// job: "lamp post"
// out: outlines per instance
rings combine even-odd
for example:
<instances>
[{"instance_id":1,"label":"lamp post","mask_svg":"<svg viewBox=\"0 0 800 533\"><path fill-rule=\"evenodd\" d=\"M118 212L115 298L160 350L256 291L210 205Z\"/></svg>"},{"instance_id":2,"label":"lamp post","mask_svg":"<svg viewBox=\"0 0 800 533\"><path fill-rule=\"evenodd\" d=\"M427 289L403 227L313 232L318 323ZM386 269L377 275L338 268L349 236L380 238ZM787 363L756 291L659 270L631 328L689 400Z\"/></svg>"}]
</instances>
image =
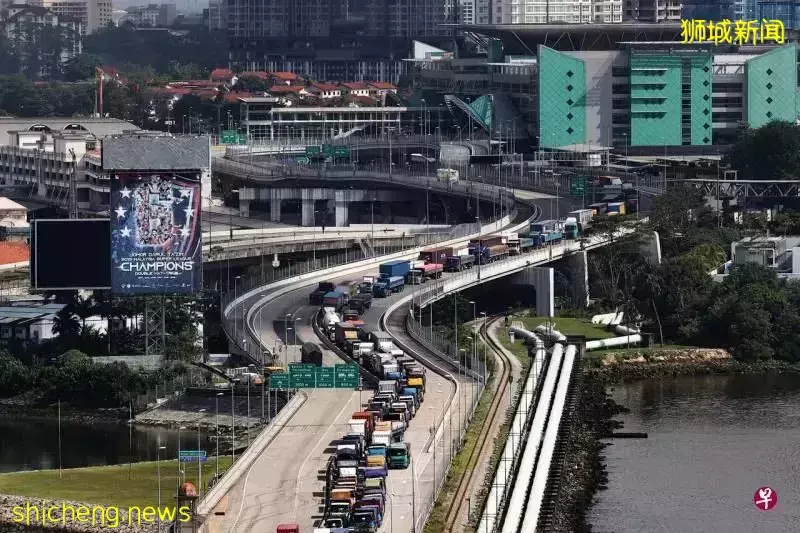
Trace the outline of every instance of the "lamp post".
<instances>
[{"instance_id":1,"label":"lamp post","mask_svg":"<svg viewBox=\"0 0 800 533\"><path fill-rule=\"evenodd\" d=\"M472 305L473 315L473 342L471 358L471 368L474 367L475 359L475 355L477 351L477 331L476 326L477 322L476 305L475 301L468 302ZM470 376L472 389L473 408L474 410L475 398L476 395L475 390L474 369L473 374Z\"/></svg>"},{"instance_id":2,"label":"lamp post","mask_svg":"<svg viewBox=\"0 0 800 533\"><path fill-rule=\"evenodd\" d=\"M235 381L231 385L231 421L232 425L231 432L231 452L232 464L235 460Z\"/></svg>"},{"instance_id":3,"label":"lamp post","mask_svg":"<svg viewBox=\"0 0 800 533\"><path fill-rule=\"evenodd\" d=\"M482 383L485 387L486 380L487 360L487 355L486 351L487 349L486 342L483 342L483 367L481 375L482 377ZM488 336L488 331L486 330L487 318L487 314L485 311L480 313L483 318L483 322L484 334Z\"/></svg>"},{"instance_id":4,"label":"lamp post","mask_svg":"<svg viewBox=\"0 0 800 533\"><path fill-rule=\"evenodd\" d=\"M250 384L251 380L248 375L247 382L247 405L246 422L246 426L248 449L251 443L250 426Z\"/></svg>"},{"instance_id":5,"label":"lamp post","mask_svg":"<svg viewBox=\"0 0 800 533\"><path fill-rule=\"evenodd\" d=\"M202 414L206 412L206 409L202 408L198 411L201 415L198 419L197 428L197 435L198 457L198 487L199 495L201 495L203 491L202 476L202 462L200 456L201 445L200 436L200 429L201 423Z\"/></svg>"},{"instance_id":6,"label":"lamp post","mask_svg":"<svg viewBox=\"0 0 800 533\"><path fill-rule=\"evenodd\" d=\"M215 423L216 427L216 461L216 472L215 479L219 479L219 458L220 460L219 451L219 441L220 437L219 430L219 405L218 403L219 397L225 393L220 392L215 395L216 419Z\"/></svg>"},{"instance_id":7,"label":"lamp post","mask_svg":"<svg viewBox=\"0 0 800 533\"><path fill-rule=\"evenodd\" d=\"M157 499L157 505L159 510L161 509L161 486L160 463L160 454L161 450L165 450L167 446L161 446L160 441L160 435L157 439L157 492L158 490ZM160 533L161 527L161 514L159 511L158 515L158 529Z\"/></svg>"},{"instance_id":8,"label":"lamp post","mask_svg":"<svg viewBox=\"0 0 800 533\"><path fill-rule=\"evenodd\" d=\"M179 491L181 482L181 478L182 470L180 458L181 442L181 431L187 429L185 426L179 426L178 429L177 456L177 469L176 492L176 497L179 496Z\"/></svg>"}]
</instances>

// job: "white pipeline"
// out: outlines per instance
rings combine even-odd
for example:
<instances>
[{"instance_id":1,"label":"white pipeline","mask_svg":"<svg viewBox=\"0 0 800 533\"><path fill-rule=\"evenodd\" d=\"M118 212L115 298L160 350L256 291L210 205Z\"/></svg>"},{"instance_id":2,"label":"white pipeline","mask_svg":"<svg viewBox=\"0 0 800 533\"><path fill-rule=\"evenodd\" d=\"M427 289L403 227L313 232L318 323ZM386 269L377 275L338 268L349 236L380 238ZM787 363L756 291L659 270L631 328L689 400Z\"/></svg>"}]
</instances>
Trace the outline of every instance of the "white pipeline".
<instances>
[{"instance_id":1,"label":"white pipeline","mask_svg":"<svg viewBox=\"0 0 800 533\"><path fill-rule=\"evenodd\" d=\"M535 343L541 341L534 333L522 328L511 326L509 329L510 332L514 333L515 337L524 339L529 340Z\"/></svg>"},{"instance_id":2,"label":"white pipeline","mask_svg":"<svg viewBox=\"0 0 800 533\"><path fill-rule=\"evenodd\" d=\"M576 348L573 344L567 347L552 408L541 448L541 454L536 469L521 528L512 533L519 531L532 533L536 531L552 461L564 408L566 403L568 389L576 355Z\"/></svg>"},{"instance_id":3,"label":"white pipeline","mask_svg":"<svg viewBox=\"0 0 800 533\"><path fill-rule=\"evenodd\" d=\"M622 335L635 335L640 333L640 330L637 328L620 325L615 325L614 328L615 333Z\"/></svg>"},{"instance_id":4,"label":"white pipeline","mask_svg":"<svg viewBox=\"0 0 800 533\"><path fill-rule=\"evenodd\" d=\"M558 376L561 371L561 364L563 360L563 349L562 345L555 345L546 374L541 394L527 438L522 458L517 471L517 478L513 486L501 532L506 533L518 533L525 506L527 491L533 475L537 456L544 432L546 420L550 411L551 404Z\"/></svg>"},{"instance_id":5,"label":"white pipeline","mask_svg":"<svg viewBox=\"0 0 800 533\"><path fill-rule=\"evenodd\" d=\"M490 533L495 530L498 515L501 513L501 506L505 495L511 487L509 485L513 477L513 465L522 441L523 431L535 398L535 394L544 363L546 352L543 345L540 341L537 345L535 358L524 387L503 451L500 462L496 471L476 533Z\"/></svg>"},{"instance_id":6,"label":"white pipeline","mask_svg":"<svg viewBox=\"0 0 800 533\"><path fill-rule=\"evenodd\" d=\"M607 348L623 346L630 344L632 345L642 343L642 337L638 334L633 334L628 336L609 338L600 340L586 341L586 351L597 350Z\"/></svg>"},{"instance_id":7,"label":"white pipeline","mask_svg":"<svg viewBox=\"0 0 800 533\"><path fill-rule=\"evenodd\" d=\"M596 315L591 318L591 322L594 324L604 325L608 325L617 315L617 313L608 313L604 314L600 314Z\"/></svg>"},{"instance_id":8,"label":"white pipeline","mask_svg":"<svg viewBox=\"0 0 800 533\"><path fill-rule=\"evenodd\" d=\"M558 342L565 343L567 337L560 332L552 328L545 325L541 325L536 327L534 331L539 334L546 337L554 342Z\"/></svg>"}]
</instances>

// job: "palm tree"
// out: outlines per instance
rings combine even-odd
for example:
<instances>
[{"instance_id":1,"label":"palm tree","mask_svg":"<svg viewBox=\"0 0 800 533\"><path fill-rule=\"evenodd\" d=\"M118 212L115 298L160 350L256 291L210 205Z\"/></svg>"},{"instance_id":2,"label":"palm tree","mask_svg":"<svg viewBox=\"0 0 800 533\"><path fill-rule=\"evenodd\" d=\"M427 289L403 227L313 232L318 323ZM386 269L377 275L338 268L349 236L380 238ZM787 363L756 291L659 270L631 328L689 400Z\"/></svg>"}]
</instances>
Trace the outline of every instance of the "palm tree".
<instances>
[{"instance_id":1,"label":"palm tree","mask_svg":"<svg viewBox=\"0 0 800 533\"><path fill-rule=\"evenodd\" d=\"M53 321L52 333L59 336L69 338L74 338L78 336L81 329L81 325L77 317L71 312L65 309L56 314Z\"/></svg>"}]
</instances>

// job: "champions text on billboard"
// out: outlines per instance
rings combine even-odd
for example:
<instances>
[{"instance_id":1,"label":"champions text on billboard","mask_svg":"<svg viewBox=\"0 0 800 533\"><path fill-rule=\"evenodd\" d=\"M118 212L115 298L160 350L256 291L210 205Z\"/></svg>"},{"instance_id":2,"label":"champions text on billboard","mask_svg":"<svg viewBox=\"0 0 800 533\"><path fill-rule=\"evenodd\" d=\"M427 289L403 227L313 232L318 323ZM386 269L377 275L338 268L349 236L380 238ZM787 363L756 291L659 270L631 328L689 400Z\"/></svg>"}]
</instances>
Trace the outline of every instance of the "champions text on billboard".
<instances>
[{"instance_id":1,"label":"champions text on billboard","mask_svg":"<svg viewBox=\"0 0 800 533\"><path fill-rule=\"evenodd\" d=\"M122 294L186 294L200 291L202 282L202 248L200 176L194 173L155 172L151 173L120 173L113 175L111 182L111 219L112 291Z\"/></svg>"}]
</instances>

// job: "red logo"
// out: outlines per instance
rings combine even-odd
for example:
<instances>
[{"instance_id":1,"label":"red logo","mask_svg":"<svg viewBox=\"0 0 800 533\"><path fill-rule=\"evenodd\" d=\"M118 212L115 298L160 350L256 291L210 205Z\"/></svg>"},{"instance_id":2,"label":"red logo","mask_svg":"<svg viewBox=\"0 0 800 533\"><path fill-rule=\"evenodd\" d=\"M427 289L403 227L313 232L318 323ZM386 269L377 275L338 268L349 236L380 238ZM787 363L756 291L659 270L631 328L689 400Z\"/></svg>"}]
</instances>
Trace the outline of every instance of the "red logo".
<instances>
[{"instance_id":1,"label":"red logo","mask_svg":"<svg viewBox=\"0 0 800 533\"><path fill-rule=\"evenodd\" d=\"M761 487L754 493L753 500L756 507L762 511L770 511L778 504L778 496L776 491L769 487Z\"/></svg>"}]
</instances>

